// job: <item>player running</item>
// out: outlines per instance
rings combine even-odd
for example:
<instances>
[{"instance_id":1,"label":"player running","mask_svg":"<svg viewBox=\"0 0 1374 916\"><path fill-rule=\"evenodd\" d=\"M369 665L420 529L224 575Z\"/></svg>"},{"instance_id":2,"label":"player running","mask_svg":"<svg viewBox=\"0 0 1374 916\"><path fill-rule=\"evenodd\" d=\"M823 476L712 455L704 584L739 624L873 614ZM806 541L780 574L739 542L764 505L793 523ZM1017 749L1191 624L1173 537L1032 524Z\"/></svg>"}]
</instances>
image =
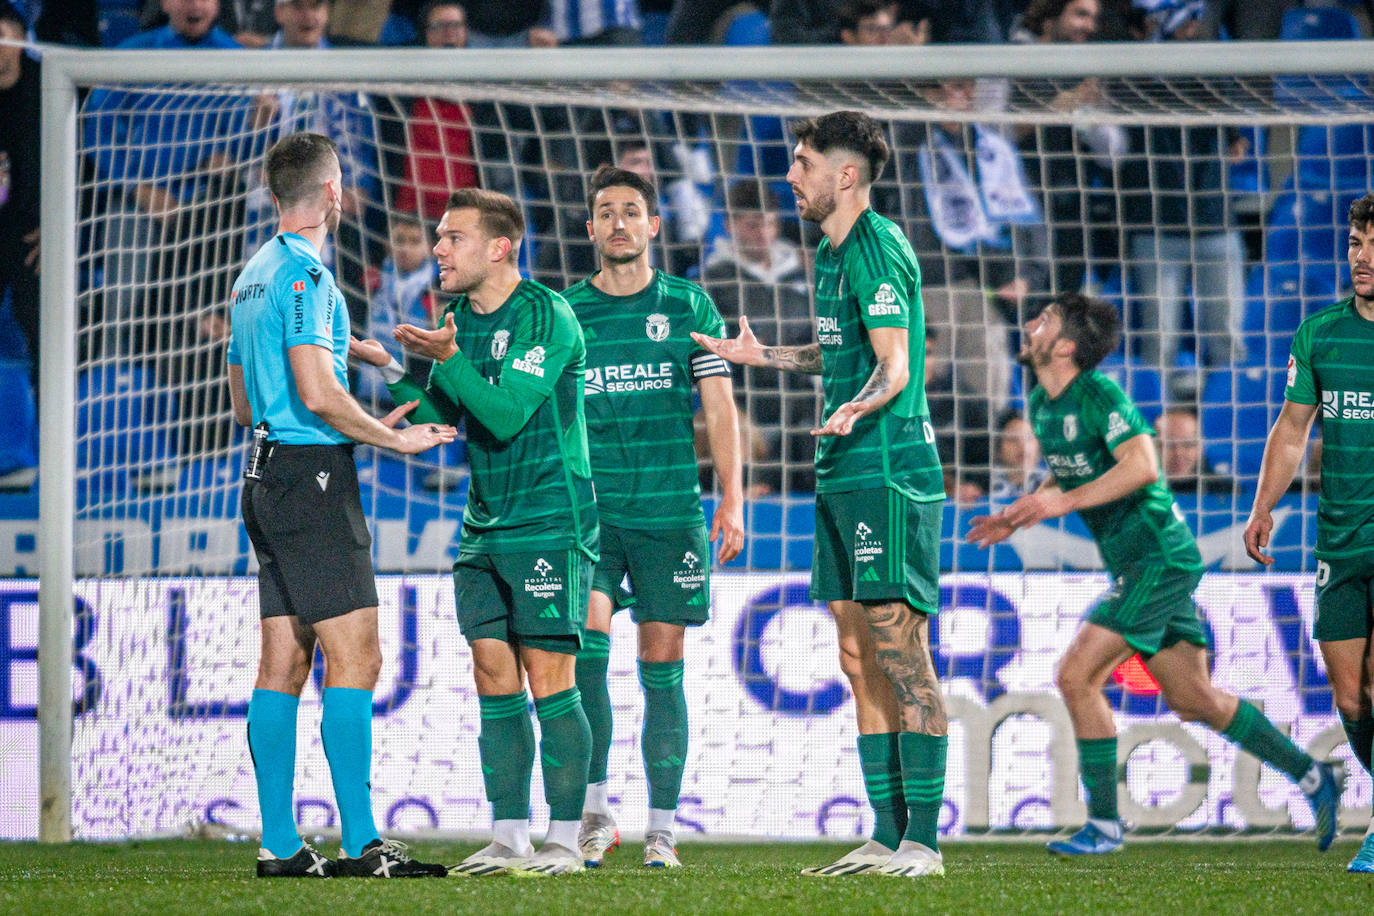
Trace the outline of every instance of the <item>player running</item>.
<instances>
[{"instance_id":1,"label":"player running","mask_svg":"<svg viewBox=\"0 0 1374 916\"><path fill-rule=\"evenodd\" d=\"M279 232L251 258L234 285L227 371L234 417L242 425L256 427L241 502L245 525L259 562L261 655L248 713L248 738L262 818L262 840L256 867L258 877L444 877L446 868L410 859L401 844L378 837L370 805L372 702L381 659L377 627L378 602L353 455L354 441L414 453L454 439L456 428L425 423L400 430L393 428L415 404L404 404L380 421L368 415L348 392L345 351L348 344L347 308L321 253L340 216L341 174L336 145L324 135L302 132L283 138L268 151L265 174L280 216ZM340 815L342 831L340 858L330 861L301 840L294 819L293 793L299 696L310 673L317 640L327 661L320 730Z\"/></svg>"},{"instance_id":2,"label":"player running","mask_svg":"<svg viewBox=\"0 0 1374 916\"><path fill-rule=\"evenodd\" d=\"M478 746L486 793L493 808L494 841L452 869L460 875L494 875L517 869L527 874L560 875L584 870L577 842L592 740L575 683L575 660L580 647L592 570L597 558L598 525L589 466L583 406L584 342L578 323L562 296L519 275L516 257L525 226L518 206L504 194L465 188L452 194L437 230L436 256L442 290L455 295L436 330L401 324L393 333L405 349L435 362L426 387L410 379L377 340L354 341L350 353L380 369L396 401L418 400L420 422L465 420L471 477L454 577L458 625L470 645L481 719ZM551 821L543 846L532 854L528 820L535 745L521 669L528 678L541 731L540 758Z\"/></svg>"},{"instance_id":3,"label":"player running","mask_svg":"<svg viewBox=\"0 0 1374 916\"><path fill-rule=\"evenodd\" d=\"M1103 854L1123 847L1123 825L1117 809L1117 728L1103 689L1113 670L1139 652L1172 711L1184 722L1202 722L1239 747L1286 774L1305 793L1316 817L1319 850L1332 843L1345 772L1338 764L1318 762L1295 746L1255 706L1213 685L1209 672L1206 635L1191 595L1205 571L1196 543L1161 478L1150 427L1118 385L1094 369L1118 345L1120 320L1114 305L1071 293L1059 297L1026 325L1021 361L1035 372L1038 384L1029 396L1029 417L1052 475L1043 486L994 515L973 518L967 539L984 547L1003 541L1016 530L1078 511L1095 539L1114 585L1089 610L1057 667L1056 682L1073 721L1089 812L1089 822L1070 838L1049 843L1048 850L1061 855Z\"/></svg>"},{"instance_id":4,"label":"player running","mask_svg":"<svg viewBox=\"0 0 1374 916\"><path fill-rule=\"evenodd\" d=\"M594 574L583 647L577 659L577 683L592 731L592 754L580 839L585 864L595 868L620 839L608 802L607 761L613 731L612 710L606 677L611 623L622 581L628 578L638 636L638 668L645 704L641 747L650 796L643 865L676 868L675 817L688 748L687 707L683 685L685 629L708 620L710 551L703 515L693 440L693 381L697 385L721 495L708 539L719 540L722 564L739 555L744 539L739 427L729 366L691 341L691 331L721 337L724 323L710 298L698 285L651 268L648 244L660 231L655 189L636 173L603 165L593 176L589 190L587 231L600 256L601 270L564 292L580 323L587 342L586 406L591 466L596 483L601 530L600 561Z\"/></svg>"},{"instance_id":5,"label":"player running","mask_svg":"<svg viewBox=\"0 0 1374 916\"><path fill-rule=\"evenodd\" d=\"M1267 440L1254 503L1244 535L1248 556L1268 567L1275 559L1265 553L1273 527L1271 511L1291 483L1305 453L1310 431L1321 404L1322 430L1322 473L1318 507L1315 637L1319 645L1342 724L1356 759L1369 773L1374 729L1371 705L1374 676L1374 611L1374 472L1369 461L1374 441L1374 367L1369 358L1374 336L1374 193L1355 201L1349 211L1349 262L1354 295L1305 319L1296 331L1289 360L1284 404ZM1352 872L1374 872L1374 823L1372 819L1360 849L1347 868Z\"/></svg>"},{"instance_id":6,"label":"player running","mask_svg":"<svg viewBox=\"0 0 1374 916\"><path fill-rule=\"evenodd\" d=\"M803 870L806 876L830 876L871 872L910 877L944 874L938 843L938 819L943 800L948 720L930 649L928 617L939 609L938 568L943 486L924 389L924 317L917 260L900 228L870 209L870 190L890 156L881 126L861 112L841 111L791 125L797 142L788 176L803 219L818 223L824 235L815 262L818 344L770 348L759 343L742 316L738 337L722 341L694 333L696 342L732 362L821 375L826 421L818 430L816 528L810 596L827 604L837 626L841 665L853 692L858 723L860 764L875 817L873 838L831 865Z\"/></svg>"}]
</instances>

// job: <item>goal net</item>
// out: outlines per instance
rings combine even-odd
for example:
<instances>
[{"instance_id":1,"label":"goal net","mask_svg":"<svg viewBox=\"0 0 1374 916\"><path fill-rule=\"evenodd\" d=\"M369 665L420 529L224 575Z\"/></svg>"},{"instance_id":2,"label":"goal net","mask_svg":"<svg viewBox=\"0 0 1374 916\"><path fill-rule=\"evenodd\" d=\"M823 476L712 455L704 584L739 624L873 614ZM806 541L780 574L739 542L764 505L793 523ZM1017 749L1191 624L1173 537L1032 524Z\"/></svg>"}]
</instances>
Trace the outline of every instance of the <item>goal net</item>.
<instances>
[{"instance_id":1,"label":"goal net","mask_svg":"<svg viewBox=\"0 0 1374 916\"><path fill-rule=\"evenodd\" d=\"M586 179L604 161L653 175L665 227L653 244L654 265L703 284L732 328L743 314L765 341L808 343L816 334L808 272L819 234L798 219L787 181L793 118L847 107L867 111L886 125L893 157L874 191L874 207L907 231L922 265L927 324L925 381L947 476L937 660L953 713L943 829L950 834L1055 830L1083 820L1072 732L1053 685L1053 666L1086 607L1108 584L1087 531L1075 518L1038 526L985 553L961 542L970 518L1016 499L1046 473L1021 415L1030 382L1016 364L1020 325L1055 294L1082 290L1120 305L1125 342L1103 365L1158 427L1171 485L1211 569L1196 595L1212 637L1217 682L1255 702L1317 757L1348 753L1311 633L1316 456L1275 511L1277 572L1253 574L1240 543L1266 433L1280 405L1288 343L1300 318L1346 294L1346 208L1371 188L1374 101L1366 77L1331 74L1319 51L1290 73L1147 76L1066 51L1010 71L954 53L949 78L895 77L886 56L865 79L846 61L841 80L746 67L672 79L583 67L584 79L546 77L515 54L440 80L432 55L372 54L346 74L242 77L277 57L247 52L200 80L184 54L178 69L78 79L76 219L67 232L76 296L45 304L45 321L72 321L74 410L67 440L43 445L73 453L75 626L70 800L74 835L93 839L175 833L197 824L249 835L257 829L253 774L243 730L258 652L256 567L238 512L245 434L230 419L224 375L229 289L240 268L277 226L262 172L265 150L286 131L323 130L341 145L345 217L327 252L358 334L389 341L395 323L427 323L441 306L428 249L449 190L475 184L512 195L530 226L520 257L526 275L561 290L597 268L584 226ZM868 829L852 716L829 619L806 595L813 526L812 437L820 402L811 379L748 371L735 377L745 428L748 539L742 558L715 573L711 622L687 641L691 746L680 819L685 832L801 838L853 836ZM462 443L410 459L364 447L356 451L379 577L384 663L376 695L372 780L378 824L387 832L479 832L489 824L476 748L479 715L449 577L467 486ZM1311 813L1294 787L1206 730L1177 722L1137 658L1114 674L1109 692L1122 734L1122 811L1136 825L1163 831L1280 832L1310 827ZM642 831L647 792L637 746L641 711L631 620L615 621L610 676L616 721L609 776L622 830ZM304 830L337 824L318 731L320 664L303 700L295 796ZM6 583L14 711L32 703L37 664L16 649L38 626L33 583ZM38 783L16 762L5 768L4 836L35 834ZM390 409L384 386L357 372L352 389L374 415ZM35 725L11 721L20 762L38 746ZM1345 797L1352 827L1371 787L1357 777ZM708 512L715 483L702 462Z\"/></svg>"}]
</instances>

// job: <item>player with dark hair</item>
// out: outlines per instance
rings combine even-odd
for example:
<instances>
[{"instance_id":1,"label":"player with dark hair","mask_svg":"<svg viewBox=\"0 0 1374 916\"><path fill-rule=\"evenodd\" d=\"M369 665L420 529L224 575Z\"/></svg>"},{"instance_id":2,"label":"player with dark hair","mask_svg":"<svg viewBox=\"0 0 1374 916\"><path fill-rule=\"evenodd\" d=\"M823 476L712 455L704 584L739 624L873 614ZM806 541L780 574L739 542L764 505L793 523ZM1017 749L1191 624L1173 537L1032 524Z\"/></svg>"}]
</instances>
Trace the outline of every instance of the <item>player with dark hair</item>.
<instances>
[{"instance_id":1,"label":"player with dark hair","mask_svg":"<svg viewBox=\"0 0 1374 916\"><path fill-rule=\"evenodd\" d=\"M984 547L1003 541L1016 530L1077 511L1091 532L1114 584L1090 609L1058 665L1055 680L1073 722L1089 809L1089 822L1069 839L1049 843L1050 852L1066 855L1103 854L1122 848L1124 829L1117 810L1118 758L1115 720L1103 690L1113 670L1139 652L1169 707L1184 722L1201 722L1297 783L1314 809L1319 849L1326 850L1333 838L1345 771L1337 764L1317 762L1276 729L1258 708L1213 684L1208 665L1207 636L1192 597L1205 569L1197 545L1160 476L1151 428L1116 383L1094 369L1119 344L1120 318L1111 303L1070 293L1057 298L1025 326L1021 362L1033 370L1039 383L1029 396L1028 414L1051 474L1043 485L994 515L973 518L967 539Z\"/></svg>"},{"instance_id":2,"label":"player with dark hair","mask_svg":"<svg viewBox=\"0 0 1374 916\"><path fill-rule=\"evenodd\" d=\"M826 420L816 435L816 528L810 597L826 602L837 626L841 664L855 697L861 769L875 817L873 838L835 863L802 872L813 877L873 872L910 877L944 874L938 843L938 819L943 800L948 720L929 644L929 616L939 611L939 543L944 490L924 389L924 320L917 260L900 228L870 209L870 191L890 156L882 127L861 112L842 111L794 123L794 161L787 175L803 219L818 223L824 235L815 262L818 344L765 347L741 316L739 336L725 341L694 333L697 343L733 362L821 375Z\"/></svg>"},{"instance_id":3,"label":"player with dark hair","mask_svg":"<svg viewBox=\"0 0 1374 916\"><path fill-rule=\"evenodd\" d=\"M744 538L739 424L729 365L692 341L691 332L720 337L724 321L702 287L650 267L649 243L660 230L653 185L634 172L603 165L593 176L589 186L587 232L600 257L600 270L564 292L588 340L586 406L591 466L597 486L602 555L593 580L585 640L577 662L577 682L592 731L592 753L580 840L585 864L595 867L620 839L608 802L607 765L613 722L606 677L612 614L626 600L619 590L627 578L638 636L638 668L645 701L641 747L650 796L644 865L678 867L674 829L679 792L688 751L687 706L683 686L685 629L708 620L710 555L693 444L693 383L699 394L717 477L722 483L722 498L714 513L709 540L720 540L719 560L724 564L739 554Z\"/></svg>"},{"instance_id":4,"label":"player with dark hair","mask_svg":"<svg viewBox=\"0 0 1374 916\"><path fill-rule=\"evenodd\" d=\"M1336 706L1355 758L1369 773L1374 730L1371 701L1374 690L1374 482L1369 463L1374 441L1374 367L1368 357L1374 338L1374 193L1355 200L1349 211L1348 258L1354 295L1306 318L1296 332L1290 353L1284 404L1266 442L1255 499L1244 536L1248 556L1267 567L1275 561L1266 552L1274 523L1270 512L1291 483L1302 460L1319 405L1322 419L1322 466L1316 546L1316 615L1313 634L1320 648ZM1374 872L1374 819L1357 854L1348 866L1350 872Z\"/></svg>"},{"instance_id":5,"label":"player with dark hair","mask_svg":"<svg viewBox=\"0 0 1374 916\"><path fill-rule=\"evenodd\" d=\"M248 737L262 817L262 840L257 863L258 877L443 877L447 869L411 860L399 843L379 839L370 807L372 697L381 664L377 624L378 602L352 450L356 441L412 454L455 439L456 428L434 424L394 428L415 403L404 404L380 421L366 414L347 389L348 312L342 296L320 256L329 234L338 227L342 176L334 143L320 134L297 133L280 140L267 154L266 172L280 217L279 233L252 257L233 287L228 373L233 413L239 424L255 427L254 451L245 474L241 511L259 563L261 652L255 688L248 708ZM333 863L299 840L292 803L299 696L311 669L317 640L326 658L321 735L342 823L341 854Z\"/></svg>"},{"instance_id":6,"label":"player with dark hair","mask_svg":"<svg viewBox=\"0 0 1374 916\"><path fill-rule=\"evenodd\" d=\"M454 573L458 625L471 648L481 719L478 747L487 797L493 807L494 841L452 869L462 875L493 875L515 870L537 875L564 875L584 869L577 842L586 786L591 737L574 677L598 543L598 524L589 465L583 405L585 346L576 318L563 296L520 276L516 260L525 225L518 206L505 194L470 188L453 192L437 229L436 255L441 290L454 295L437 330L402 324L393 333L406 350L435 362L426 386L411 379L377 340L355 340L350 351L362 361L379 367L395 401L420 400L416 416L432 422L465 422L471 479ZM529 833L529 798L535 747L524 681L527 677L541 731L540 759L551 820L543 847L533 854Z\"/></svg>"}]
</instances>

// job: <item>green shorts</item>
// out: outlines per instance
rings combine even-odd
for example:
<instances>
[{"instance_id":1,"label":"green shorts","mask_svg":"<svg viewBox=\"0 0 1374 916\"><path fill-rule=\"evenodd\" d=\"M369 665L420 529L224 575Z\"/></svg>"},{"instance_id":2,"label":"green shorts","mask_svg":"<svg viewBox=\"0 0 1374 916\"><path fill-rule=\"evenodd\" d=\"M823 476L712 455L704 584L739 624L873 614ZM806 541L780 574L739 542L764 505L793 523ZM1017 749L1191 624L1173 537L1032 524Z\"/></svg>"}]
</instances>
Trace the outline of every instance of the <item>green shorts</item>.
<instances>
[{"instance_id":1,"label":"green shorts","mask_svg":"<svg viewBox=\"0 0 1374 916\"><path fill-rule=\"evenodd\" d=\"M1207 647L1208 640L1192 595L1202 576L1203 570L1183 567L1149 566L1127 571L1115 579L1111 588L1091 605L1084 616L1084 620L1121 635L1129 645L1144 655L1150 656L1181 641Z\"/></svg>"},{"instance_id":2,"label":"green shorts","mask_svg":"<svg viewBox=\"0 0 1374 916\"><path fill-rule=\"evenodd\" d=\"M863 602L904 601L913 608L931 614L939 613L939 555L943 505L941 501L916 502L887 487L838 493L817 493L812 575L809 595L815 601L849 600Z\"/></svg>"},{"instance_id":3,"label":"green shorts","mask_svg":"<svg viewBox=\"0 0 1374 916\"><path fill-rule=\"evenodd\" d=\"M567 654L575 654L581 646L593 564L580 550L560 550L498 554L460 551L453 570L458 626L468 642L486 638Z\"/></svg>"},{"instance_id":4,"label":"green shorts","mask_svg":"<svg viewBox=\"0 0 1374 916\"><path fill-rule=\"evenodd\" d=\"M710 606L709 593L710 550L705 525L682 529L646 530L621 528L602 523L600 558L593 578L592 589L612 597L616 610L630 606L634 623L663 622L686 626L700 626L709 619ZM628 581L628 589L621 585Z\"/></svg>"},{"instance_id":5,"label":"green shorts","mask_svg":"<svg viewBox=\"0 0 1374 916\"><path fill-rule=\"evenodd\" d=\"M1374 553L1360 556L1318 560L1316 580L1316 610L1313 631L1314 639L1320 642L1368 638L1374 630L1374 613L1370 612L1374 604Z\"/></svg>"}]
</instances>

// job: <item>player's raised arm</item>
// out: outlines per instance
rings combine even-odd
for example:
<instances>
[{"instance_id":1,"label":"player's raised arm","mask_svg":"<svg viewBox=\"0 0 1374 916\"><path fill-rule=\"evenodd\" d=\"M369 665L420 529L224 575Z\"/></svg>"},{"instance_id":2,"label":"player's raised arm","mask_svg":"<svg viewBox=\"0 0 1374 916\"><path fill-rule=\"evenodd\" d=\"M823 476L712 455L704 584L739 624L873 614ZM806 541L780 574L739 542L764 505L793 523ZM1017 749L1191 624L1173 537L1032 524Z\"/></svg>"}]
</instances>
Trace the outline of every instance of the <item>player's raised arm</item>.
<instances>
[{"instance_id":1,"label":"player's raised arm","mask_svg":"<svg viewBox=\"0 0 1374 916\"><path fill-rule=\"evenodd\" d=\"M1266 567L1274 562L1274 558L1264 552L1268 545L1273 526L1271 511L1291 483L1305 454L1308 439L1317 411L1317 404L1303 404L1285 400L1279 415L1269 433L1264 450L1255 498L1244 533L1244 540L1247 556Z\"/></svg>"}]
</instances>

